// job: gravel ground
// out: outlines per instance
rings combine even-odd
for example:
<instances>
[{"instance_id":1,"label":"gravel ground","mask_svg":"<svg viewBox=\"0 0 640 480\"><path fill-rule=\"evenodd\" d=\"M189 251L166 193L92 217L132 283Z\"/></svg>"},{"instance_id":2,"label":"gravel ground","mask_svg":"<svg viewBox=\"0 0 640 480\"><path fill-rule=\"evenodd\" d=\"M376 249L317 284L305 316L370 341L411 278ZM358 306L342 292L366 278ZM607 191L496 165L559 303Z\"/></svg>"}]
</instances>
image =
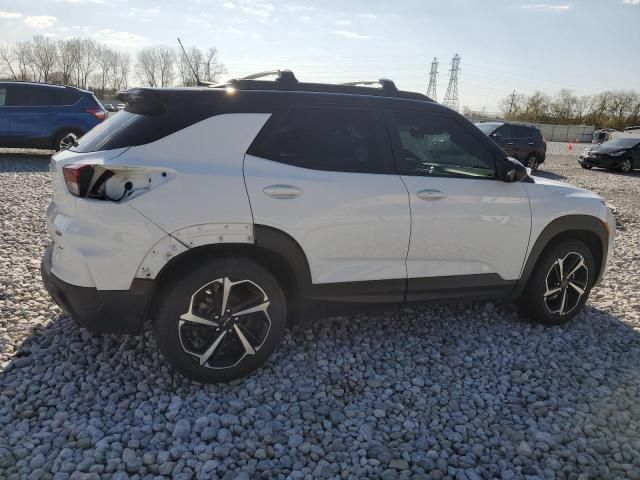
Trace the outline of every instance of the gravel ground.
<instances>
[{"instance_id":1,"label":"gravel ground","mask_svg":"<svg viewBox=\"0 0 640 480\"><path fill-rule=\"evenodd\" d=\"M442 305L322 320L307 330L290 334L266 366L249 378L228 385L202 386L172 374L158 355L153 337L94 336L78 327L50 301L40 282L39 263L46 240L44 213L51 194L47 157L13 152L0 155L0 478L68 479L217 478L442 478L461 479L502 478L557 479L640 478L640 175L581 170L565 144L555 145L540 175L592 188L614 205L621 224L614 257L602 286L595 289L587 308L565 327L545 328L521 321L507 302Z\"/></svg>"}]
</instances>

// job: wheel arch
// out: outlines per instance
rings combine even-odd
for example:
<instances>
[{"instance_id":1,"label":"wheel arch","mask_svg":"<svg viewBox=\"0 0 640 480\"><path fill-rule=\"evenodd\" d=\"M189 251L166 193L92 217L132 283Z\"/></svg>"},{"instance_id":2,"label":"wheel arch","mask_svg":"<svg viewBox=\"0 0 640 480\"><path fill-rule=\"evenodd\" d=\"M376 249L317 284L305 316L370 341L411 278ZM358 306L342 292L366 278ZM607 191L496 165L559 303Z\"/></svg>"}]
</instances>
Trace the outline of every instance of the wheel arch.
<instances>
[{"instance_id":1,"label":"wheel arch","mask_svg":"<svg viewBox=\"0 0 640 480\"><path fill-rule=\"evenodd\" d=\"M310 271L306 256L300 246L290 235L275 228L258 225L254 225L255 243L218 243L204 245L189 249L171 259L158 273L155 279L155 285L149 303L145 319L153 319L156 315L156 308L165 291L171 287L171 279L183 270L187 270L195 267L210 259L228 256L237 256L247 258L259 264L268 270L276 279L283 289L287 303L288 316L287 323L290 327L295 324L301 307L300 300L303 294L307 291L311 281Z\"/></svg>"},{"instance_id":2,"label":"wheel arch","mask_svg":"<svg viewBox=\"0 0 640 480\"><path fill-rule=\"evenodd\" d=\"M527 258L520 278L512 295L514 297L520 296L524 290L539 260L548 249L565 240L579 240L586 244L593 254L596 267L595 284L599 282L604 271L609 240L609 233L605 224L601 219L587 215L569 215L555 219L546 226L536 240Z\"/></svg>"}]
</instances>

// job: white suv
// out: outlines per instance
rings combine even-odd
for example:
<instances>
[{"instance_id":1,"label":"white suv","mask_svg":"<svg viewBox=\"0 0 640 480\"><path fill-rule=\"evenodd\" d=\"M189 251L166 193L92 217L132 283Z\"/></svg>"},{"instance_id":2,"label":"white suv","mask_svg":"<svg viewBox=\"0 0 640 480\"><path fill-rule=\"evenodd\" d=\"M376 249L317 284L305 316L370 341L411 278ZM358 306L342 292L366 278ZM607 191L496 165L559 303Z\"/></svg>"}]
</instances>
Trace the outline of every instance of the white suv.
<instances>
[{"instance_id":1,"label":"white suv","mask_svg":"<svg viewBox=\"0 0 640 480\"><path fill-rule=\"evenodd\" d=\"M47 214L52 243L43 260L43 279L51 295L78 323L96 332L139 334L145 319L151 320L160 350L178 372L202 382L227 381L247 374L263 363L276 348L286 328L331 310L447 299L511 298L520 300L526 314L544 324L561 324L576 315L603 274L613 245L615 222L602 199L589 191L529 176L527 170L459 114L420 94L398 91L390 80L380 81L381 88L301 83L289 72L282 72L275 81L239 79L216 87L181 89L134 89L120 94L127 107L85 135L71 149L57 153L50 162L55 196Z\"/></svg>"}]
</instances>

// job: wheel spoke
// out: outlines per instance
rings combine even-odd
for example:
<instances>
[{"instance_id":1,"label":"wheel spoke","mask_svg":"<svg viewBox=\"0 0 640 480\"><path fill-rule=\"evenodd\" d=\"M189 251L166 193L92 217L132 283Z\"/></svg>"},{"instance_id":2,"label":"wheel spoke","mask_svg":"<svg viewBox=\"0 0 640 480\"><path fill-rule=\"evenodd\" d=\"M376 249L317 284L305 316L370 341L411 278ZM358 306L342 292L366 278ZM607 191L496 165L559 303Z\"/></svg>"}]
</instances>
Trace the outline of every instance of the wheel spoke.
<instances>
[{"instance_id":1,"label":"wheel spoke","mask_svg":"<svg viewBox=\"0 0 640 480\"><path fill-rule=\"evenodd\" d=\"M577 272L580 268L585 267L584 260L584 259L582 256L577 264L567 275L569 277Z\"/></svg>"},{"instance_id":2,"label":"wheel spoke","mask_svg":"<svg viewBox=\"0 0 640 480\"><path fill-rule=\"evenodd\" d=\"M263 303L254 307L249 308L238 312L236 312L232 315L237 316L241 316L251 314L253 313L266 311L270 304L270 303L271 302L267 301Z\"/></svg>"},{"instance_id":3,"label":"wheel spoke","mask_svg":"<svg viewBox=\"0 0 640 480\"><path fill-rule=\"evenodd\" d=\"M556 263L557 263L559 272L559 280L562 281L564 277L564 271L563 273L564 265L563 267L564 259L559 258Z\"/></svg>"},{"instance_id":4,"label":"wheel spoke","mask_svg":"<svg viewBox=\"0 0 640 480\"><path fill-rule=\"evenodd\" d=\"M570 281L568 285L572 287L575 290L581 295L585 294L585 290L574 283Z\"/></svg>"},{"instance_id":5,"label":"wheel spoke","mask_svg":"<svg viewBox=\"0 0 640 480\"><path fill-rule=\"evenodd\" d=\"M221 311L220 316L224 315L227 308L227 304L230 290L232 286L232 283L226 276L223 280L223 295L221 307Z\"/></svg>"},{"instance_id":6,"label":"wheel spoke","mask_svg":"<svg viewBox=\"0 0 640 480\"><path fill-rule=\"evenodd\" d=\"M207 350L203 354L199 356L200 365L203 366L213 355L220 344L227 334L227 330L224 330Z\"/></svg>"},{"instance_id":7,"label":"wheel spoke","mask_svg":"<svg viewBox=\"0 0 640 480\"><path fill-rule=\"evenodd\" d=\"M193 323L214 327L218 327L219 324L211 320L195 315L190 311L180 316L181 320Z\"/></svg>"},{"instance_id":8,"label":"wheel spoke","mask_svg":"<svg viewBox=\"0 0 640 480\"><path fill-rule=\"evenodd\" d=\"M547 297L555 294L561 291L562 290L559 286L558 288L548 289L547 290L544 294L545 297Z\"/></svg>"},{"instance_id":9,"label":"wheel spoke","mask_svg":"<svg viewBox=\"0 0 640 480\"><path fill-rule=\"evenodd\" d=\"M242 331L238 324L234 324L234 329L243 346L245 350L246 354L253 355L255 355L256 352L254 348L248 340Z\"/></svg>"},{"instance_id":10,"label":"wheel spoke","mask_svg":"<svg viewBox=\"0 0 640 480\"><path fill-rule=\"evenodd\" d=\"M559 312L560 315L563 315L564 313L566 302L567 293L566 289L564 290L563 291L562 300Z\"/></svg>"}]
</instances>

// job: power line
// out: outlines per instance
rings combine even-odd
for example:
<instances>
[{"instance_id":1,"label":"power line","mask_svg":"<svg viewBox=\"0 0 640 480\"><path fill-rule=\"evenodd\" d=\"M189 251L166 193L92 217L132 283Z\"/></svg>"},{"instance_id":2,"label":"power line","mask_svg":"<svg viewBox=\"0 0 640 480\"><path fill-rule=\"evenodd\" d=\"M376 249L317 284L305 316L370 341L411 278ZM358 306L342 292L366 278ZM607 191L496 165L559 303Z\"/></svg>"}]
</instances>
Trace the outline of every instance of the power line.
<instances>
[{"instance_id":1,"label":"power line","mask_svg":"<svg viewBox=\"0 0 640 480\"><path fill-rule=\"evenodd\" d=\"M447 106L457 111L459 109L458 88L458 75L460 71L460 65L461 57L457 54L452 58L450 73L449 82L443 103Z\"/></svg>"},{"instance_id":2,"label":"power line","mask_svg":"<svg viewBox=\"0 0 640 480\"><path fill-rule=\"evenodd\" d=\"M438 66L438 62L435 56L431 64L431 68L429 76L430 77L427 92L427 96L431 98L435 101L437 101L437 86Z\"/></svg>"}]
</instances>

